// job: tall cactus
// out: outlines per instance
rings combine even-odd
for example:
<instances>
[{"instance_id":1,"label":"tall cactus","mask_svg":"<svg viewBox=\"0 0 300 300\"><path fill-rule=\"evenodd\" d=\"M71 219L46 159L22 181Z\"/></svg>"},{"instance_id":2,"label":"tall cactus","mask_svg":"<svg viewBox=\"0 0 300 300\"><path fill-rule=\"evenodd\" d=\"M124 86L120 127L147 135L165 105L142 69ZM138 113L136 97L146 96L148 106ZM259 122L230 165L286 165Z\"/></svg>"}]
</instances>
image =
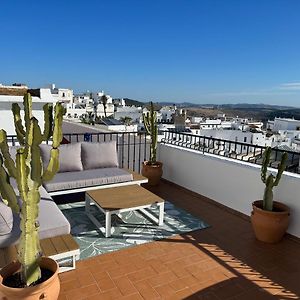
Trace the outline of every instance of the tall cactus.
<instances>
[{"instance_id":1,"label":"tall cactus","mask_svg":"<svg viewBox=\"0 0 300 300\"><path fill-rule=\"evenodd\" d=\"M145 115L144 113L143 116L143 121L147 134L151 136L150 154L150 158L149 163L151 164L155 164L156 162L157 142L158 131L156 113L154 110L154 107L153 102L150 102L150 112L149 112Z\"/></svg>"},{"instance_id":2,"label":"tall cactus","mask_svg":"<svg viewBox=\"0 0 300 300\"><path fill-rule=\"evenodd\" d=\"M14 118L15 129L20 146L17 150L16 161L11 158L7 141L7 136L5 130L0 130L0 193L5 203L12 208L13 212L20 213L20 225L21 233L18 251L18 259L22 266L21 274L23 282L28 286L37 281L41 276L41 272L39 266L39 259L41 255L41 251L38 232L39 230L38 218L40 197L39 189L43 182L51 180L59 169L59 146L62 139L62 119L65 111L61 104L55 104L53 119L53 106L45 103L44 108L44 131L42 135L37 119L32 114L32 99L29 93L23 97L25 129L22 123L19 104L15 103L11 106ZM44 141L48 141L52 136L53 140L50 158L47 168L43 169L39 145ZM19 204L16 194L10 182L10 177L16 180L20 197L22 201L22 205Z\"/></svg>"},{"instance_id":3,"label":"tall cactus","mask_svg":"<svg viewBox=\"0 0 300 300\"><path fill-rule=\"evenodd\" d=\"M270 162L270 158L272 151L271 147L267 147L264 153L262 165L261 170L261 177L262 181L266 186L264 191L263 202L263 209L265 210L272 211L273 209L273 187L278 185L282 175L286 167L287 161L288 156L286 152L282 155L280 164L278 167L278 171L276 177L272 174L268 174L268 167Z\"/></svg>"}]
</instances>

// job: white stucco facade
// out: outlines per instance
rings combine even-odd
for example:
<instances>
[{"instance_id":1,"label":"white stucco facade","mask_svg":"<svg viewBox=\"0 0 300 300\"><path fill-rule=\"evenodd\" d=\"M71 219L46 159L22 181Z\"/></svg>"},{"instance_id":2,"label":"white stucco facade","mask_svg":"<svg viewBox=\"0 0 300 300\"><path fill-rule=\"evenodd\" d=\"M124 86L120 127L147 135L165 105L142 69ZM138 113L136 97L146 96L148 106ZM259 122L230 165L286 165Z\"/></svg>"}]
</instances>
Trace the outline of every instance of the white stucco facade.
<instances>
[{"instance_id":1,"label":"white stucco facade","mask_svg":"<svg viewBox=\"0 0 300 300\"><path fill-rule=\"evenodd\" d=\"M15 135L15 131L13 119L13 115L11 109L12 103L19 103L22 110L23 106L23 96L0 95L0 127L6 131L8 135ZM33 105L33 114L37 119L42 130L44 126L44 118L43 105L47 103L55 104L55 100L52 96L50 89L40 89L40 97L32 97ZM23 118L23 114L21 113L21 114Z\"/></svg>"}]
</instances>

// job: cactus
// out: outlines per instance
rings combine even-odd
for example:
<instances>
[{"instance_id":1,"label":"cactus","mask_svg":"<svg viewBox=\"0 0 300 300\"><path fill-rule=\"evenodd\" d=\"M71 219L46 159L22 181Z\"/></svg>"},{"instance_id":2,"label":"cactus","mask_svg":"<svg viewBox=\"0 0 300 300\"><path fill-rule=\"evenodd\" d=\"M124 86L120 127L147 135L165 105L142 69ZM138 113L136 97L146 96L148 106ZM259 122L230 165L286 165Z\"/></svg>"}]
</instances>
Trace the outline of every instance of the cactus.
<instances>
[{"instance_id":1,"label":"cactus","mask_svg":"<svg viewBox=\"0 0 300 300\"><path fill-rule=\"evenodd\" d=\"M21 271L22 281L28 286L37 281L41 276L41 272L39 266L39 261L41 253L38 230L39 230L38 218L40 197L39 189L43 182L51 180L59 169L59 152L58 148L62 139L62 118L65 111L61 104L57 103L54 109L54 119L52 105L44 104L44 131L42 135L37 119L32 114L32 99L29 93L24 96L24 115L25 127L24 129L20 113L20 107L16 102L12 106L12 110L14 118L15 129L20 146L17 151L15 163L10 156L6 133L4 130L0 130L0 193L5 203L16 213L20 213L20 225L21 233L18 251L18 259L22 266ZM51 135L53 140L50 158L47 168L43 169L39 145L44 141L48 141ZM16 194L10 182L10 177L16 180L20 197L23 205L19 205Z\"/></svg>"},{"instance_id":2,"label":"cactus","mask_svg":"<svg viewBox=\"0 0 300 300\"><path fill-rule=\"evenodd\" d=\"M271 147L267 147L264 153L262 165L261 170L261 177L262 181L266 186L264 191L263 202L263 209L265 210L272 211L273 209L273 187L278 185L281 178L282 174L286 167L287 161L288 156L286 152L282 155L280 164L278 167L278 171L276 177L272 174L267 174L269 164L270 162L270 158L272 151Z\"/></svg>"},{"instance_id":3,"label":"cactus","mask_svg":"<svg viewBox=\"0 0 300 300\"><path fill-rule=\"evenodd\" d=\"M150 102L150 112L147 113L147 115L143 115L143 121L145 128L147 134L151 136L150 154L150 158L149 163L151 164L155 164L156 162L157 142L158 131L156 113L154 110L154 107L153 102Z\"/></svg>"}]
</instances>

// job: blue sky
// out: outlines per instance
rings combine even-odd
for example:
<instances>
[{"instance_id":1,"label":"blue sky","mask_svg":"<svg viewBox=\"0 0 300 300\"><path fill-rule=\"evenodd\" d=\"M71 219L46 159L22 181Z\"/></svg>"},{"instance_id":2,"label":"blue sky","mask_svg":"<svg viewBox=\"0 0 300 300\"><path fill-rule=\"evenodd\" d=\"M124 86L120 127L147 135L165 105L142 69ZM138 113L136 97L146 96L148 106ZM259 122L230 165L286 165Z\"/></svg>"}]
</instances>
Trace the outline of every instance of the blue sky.
<instances>
[{"instance_id":1,"label":"blue sky","mask_svg":"<svg viewBox=\"0 0 300 300\"><path fill-rule=\"evenodd\" d=\"M77 92L88 90L103 90L115 97L127 97L145 101L149 100L178 102L187 101L198 103L264 103L299 106L300 92L300 1L296 0L248 0L184 0L180 1L172 0L68 1L11 1L1 2L0 15L1 36L0 51L0 82L6 84L14 82L24 82L33 87L40 87L55 82L57 86L73 88Z\"/></svg>"}]
</instances>

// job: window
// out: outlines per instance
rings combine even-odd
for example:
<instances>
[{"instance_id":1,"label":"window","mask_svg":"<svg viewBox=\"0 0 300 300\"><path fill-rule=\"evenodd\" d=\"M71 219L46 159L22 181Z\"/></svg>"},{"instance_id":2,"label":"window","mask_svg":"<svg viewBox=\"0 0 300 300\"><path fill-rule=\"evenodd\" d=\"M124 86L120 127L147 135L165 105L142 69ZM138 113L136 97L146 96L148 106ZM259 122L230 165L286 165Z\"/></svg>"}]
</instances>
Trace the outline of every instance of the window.
<instances>
[{"instance_id":1,"label":"window","mask_svg":"<svg viewBox=\"0 0 300 300\"><path fill-rule=\"evenodd\" d=\"M247 140L247 137L244 137L244 141L246 144Z\"/></svg>"},{"instance_id":2,"label":"window","mask_svg":"<svg viewBox=\"0 0 300 300\"><path fill-rule=\"evenodd\" d=\"M63 97L65 97L65 93L63 91L62 96Z\"/></svg>"}]
</instances>

